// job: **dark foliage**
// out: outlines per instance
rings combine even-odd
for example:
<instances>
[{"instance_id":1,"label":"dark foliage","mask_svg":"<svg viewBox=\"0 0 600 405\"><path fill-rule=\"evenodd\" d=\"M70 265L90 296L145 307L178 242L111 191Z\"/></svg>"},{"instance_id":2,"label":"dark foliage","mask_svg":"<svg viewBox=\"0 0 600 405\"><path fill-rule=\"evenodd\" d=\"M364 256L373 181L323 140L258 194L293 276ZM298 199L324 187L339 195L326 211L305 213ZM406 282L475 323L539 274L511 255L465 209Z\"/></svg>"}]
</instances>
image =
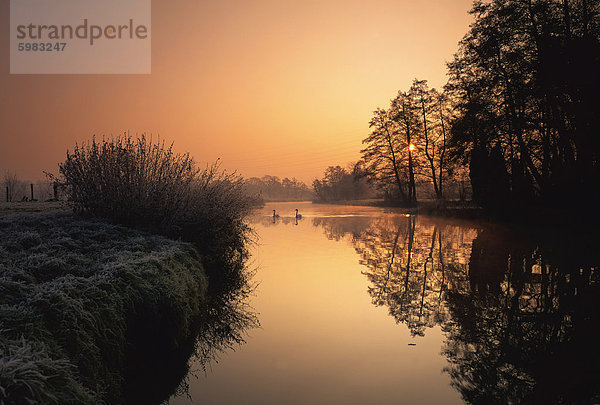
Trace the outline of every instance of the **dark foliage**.
<instances>
[{"instance_id":1,"label":"dark foliage","mask_svg":"<svg viewBox=\"0 0 600 405\"><path fill-rule=\"evenodd\" d=\"M475 19L449 67L450 79L446 89L455 101L457 117L452 124L452 142L454 154L464 161L471 161L473 187L480 203L492 211L530 211L535 206L561 212L574 201L584 208L593 208L597 202L600 177L600 121L598 112L600 84L600 4L597 0L512 0L508 1L475 1L471 12ZM497 183L500 170L508 173L508 190L504 181ZM488 174L485 167L491 167L494 172Z\"/></svg>"}]
</instances>

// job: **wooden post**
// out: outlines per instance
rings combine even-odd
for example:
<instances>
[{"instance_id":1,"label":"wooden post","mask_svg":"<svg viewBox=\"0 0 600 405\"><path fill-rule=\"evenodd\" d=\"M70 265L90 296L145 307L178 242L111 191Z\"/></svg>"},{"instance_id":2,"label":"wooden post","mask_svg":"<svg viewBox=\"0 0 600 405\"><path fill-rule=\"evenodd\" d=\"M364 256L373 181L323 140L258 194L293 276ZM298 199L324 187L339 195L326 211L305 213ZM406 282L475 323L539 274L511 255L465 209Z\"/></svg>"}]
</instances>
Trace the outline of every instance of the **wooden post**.
<instances>
[{"instance_id":1,"label":"wooden post","mask_svg":"<svg viewBox=\"0 0 600 405\"><path fill-rule=\"evenodd\" d=\"M31 192L31 201L33 201L34 197L34 185L32 184L30 184Z\"/></svg>"},{"instance_id":2,"label":"wooden post","mask_svg":"<svg viewBox=\"0 0 600 405\"><path fill-rule=\"evenodd\" d=\"M6 190L6 202L9 202L9 188L7 185Z\"/></svg>"},{"instance_id":3,"label":"wooden post","mask_svg":"<svg viewBox=\"0 0 600 405\"><path fill-rule=\"evenodd\" d=\"M57 190L57 185L55 182L53 185L53 194L54 200L57 200L58 195Z\"/></svg>"}]
</instances>

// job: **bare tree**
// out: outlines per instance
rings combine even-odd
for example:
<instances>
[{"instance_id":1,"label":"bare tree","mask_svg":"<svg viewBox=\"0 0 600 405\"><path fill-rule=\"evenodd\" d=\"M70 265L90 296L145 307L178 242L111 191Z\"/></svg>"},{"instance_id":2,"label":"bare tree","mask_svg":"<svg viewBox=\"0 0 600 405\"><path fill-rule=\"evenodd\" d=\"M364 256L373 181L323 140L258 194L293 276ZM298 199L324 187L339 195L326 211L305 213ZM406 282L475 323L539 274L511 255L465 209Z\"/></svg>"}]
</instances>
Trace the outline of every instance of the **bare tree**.
<instances>
[{"instance_id":1,"label":"bare tree","mask_svg":"<svg viewBox=\"0 0 600 405\"><path fill-rule=\"evenodd\" d=\"M413 138L421 153L417 157L417 166L422 169L419 175L430 180L437 198L441 200L444 196L443 191L444 179L447 175L448 169L448 163L446 157L446 153L448 146L448 119L450 115L449 108L449 99L444 92L440 93L436 89L428 87L426 80L419 80L415 79L409 91L410 101L419 112L420 117L418 131Z\"/></svg>"},{"instance_id":2,"label":"bare tree","mask_svg":"<svg viewBox=\"0 0 600 405\"><path fill-rule=\"evenodd\" d=\"M367 138L363 140L363 144L368 145L361 151L363 161L365 162L366 170L370 173L372 177L382 188L393 184L397 187L398 194L403 202L408 202L407 194L404 189L407 182L404 168L405 150L406 146L400 138L397 125L392 118L390 111L379 108L374 113L374 117L370 120L371 133Z\"/></svg>"},{"instance_id":3,"label":"bare tree","mask_svg":"<svg viewBox=\"0 0 600 405\"><path fill-rule=\"evenodd\" d=\"M9 202L14 200L17 195L18 188L20 183L16 174L16 172L12 172L8 169L4 174L4 184L6 188L7 192L7 199Z\"/></svg>"},{"instance_id":4,"label":"bare tree","mask_svg":"<svg viewBox=\"0 0 600 405\"><path fill-rule=\"evenodd\" d=\"M375 111L370 123L373 132L362 142L368 146L362 151L364 166L371 177L384 189L389 192L392 186L398 190L398 196L403 203L417 204L417 182L422 183L426 181L432 185L436 198L443 199L444 181L451 175L450 159L446 157L450 138L448 129L449 118L453 116L450 109L451 101L445 92L440 93L434 89L428 88L427 81L415 79L409 91L400 91L391 102L390 107L386 110L380 108Z\"/></svg>"},{"instance_id":5,"label":"bare tree","mask_svg":"<svg viewBox=\"0 0 600 405\"><path fill-rule=\"evenodd\" d=\"M398 124L400 132L404 137L404 146L402 151L407 157L408 181L408 199L409 203L413 204L417 202L415 176L415 160L413 156L413 151L415 148L414 142L416 141L416 137L420 129L420 123L417 110L414 105L409 94L404 92L399 92L397 97L392 101L390 110L394 120Z\"/></svg>"},{"instance_id":6,"label":"bare tree","mask_svg":"<svg viewBox=\"0 0 600 405\"><path fill-rule=\"evenodd\" d=\"M437 140L434 133L434 124L432 120L434 106L434 89L429 89L426 80L417 80L415 79L410 89L410 94L413 103L417 106L420 111L421 117L421 132L420 137L423 144L423 149L425 157L427 161L427 165L430 171L430 177L437 198L442 199L441 189L439 185L442 180L437 177L436 164L436 154L437 150L436 146Z\"/></svg>"}]
</instances>

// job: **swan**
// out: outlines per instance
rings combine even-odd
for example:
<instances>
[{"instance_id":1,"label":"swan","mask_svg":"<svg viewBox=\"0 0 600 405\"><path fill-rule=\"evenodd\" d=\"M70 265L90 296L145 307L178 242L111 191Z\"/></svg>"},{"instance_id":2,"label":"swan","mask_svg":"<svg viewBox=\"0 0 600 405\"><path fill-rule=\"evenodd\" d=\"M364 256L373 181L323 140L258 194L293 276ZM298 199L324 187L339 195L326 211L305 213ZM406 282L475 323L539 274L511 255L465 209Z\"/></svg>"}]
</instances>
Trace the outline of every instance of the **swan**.
<instances>
[{"instance_id":1,"label":"swan","mask_svg":"<svg viewBox=\"0 0 600 405\"><path fill-rule=\"evenodd\" d=\"M302 219L302 215L300 213L299 215L298 209L295 209L296 212L295 217L297 219Z\"/></svg>"},{"instance_id":2,"label":"swan","mask_svg":"<svg viewBox=\"0 0 600 405\"><path fill-rule=\"evenodd\" d=\"M273 218L278 218L280 217L279 214L276 214L276 210L273 210Z\"/></svg>"}]
</instances>

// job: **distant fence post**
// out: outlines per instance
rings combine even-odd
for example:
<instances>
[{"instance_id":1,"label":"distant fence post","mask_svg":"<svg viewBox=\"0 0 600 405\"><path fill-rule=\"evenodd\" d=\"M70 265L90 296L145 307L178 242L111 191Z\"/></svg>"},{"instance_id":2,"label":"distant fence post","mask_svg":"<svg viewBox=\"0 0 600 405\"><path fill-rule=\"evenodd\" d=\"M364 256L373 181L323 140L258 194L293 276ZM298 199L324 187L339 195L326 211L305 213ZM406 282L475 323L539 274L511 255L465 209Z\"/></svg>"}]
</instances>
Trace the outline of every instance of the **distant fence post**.
<instances>
[{"instance_id":1,"label":"distant fence post","mask_svg":"<svg viewBox=\"0 0 600 405\"><path fill-rule=\"evenodd\" d=\"M6 202L9 202L9 188L7 185L6 190Z\"/></svg>"},{"instance_id":2,"label":"distant fence post","mask_svg":"<svg viewBox=\"0 0 600 405\"><path fill-rule=\"evenodd\" d=\"M53 194L54 200L57 200L58 198L58 192L57 188L58 188L56 183L57 182L53 183Z\"/></svg>"},{"instance_id":3,"label":"distant fence post","mask_svg":"<svg viewBox=\"0 0 600 405\"><path fill-rule=\"evenodd\" d=\"M32 184L30 184L31 194L31 199L33 202L34 196L34 185Z\"/></svg>"}]
</instances>

